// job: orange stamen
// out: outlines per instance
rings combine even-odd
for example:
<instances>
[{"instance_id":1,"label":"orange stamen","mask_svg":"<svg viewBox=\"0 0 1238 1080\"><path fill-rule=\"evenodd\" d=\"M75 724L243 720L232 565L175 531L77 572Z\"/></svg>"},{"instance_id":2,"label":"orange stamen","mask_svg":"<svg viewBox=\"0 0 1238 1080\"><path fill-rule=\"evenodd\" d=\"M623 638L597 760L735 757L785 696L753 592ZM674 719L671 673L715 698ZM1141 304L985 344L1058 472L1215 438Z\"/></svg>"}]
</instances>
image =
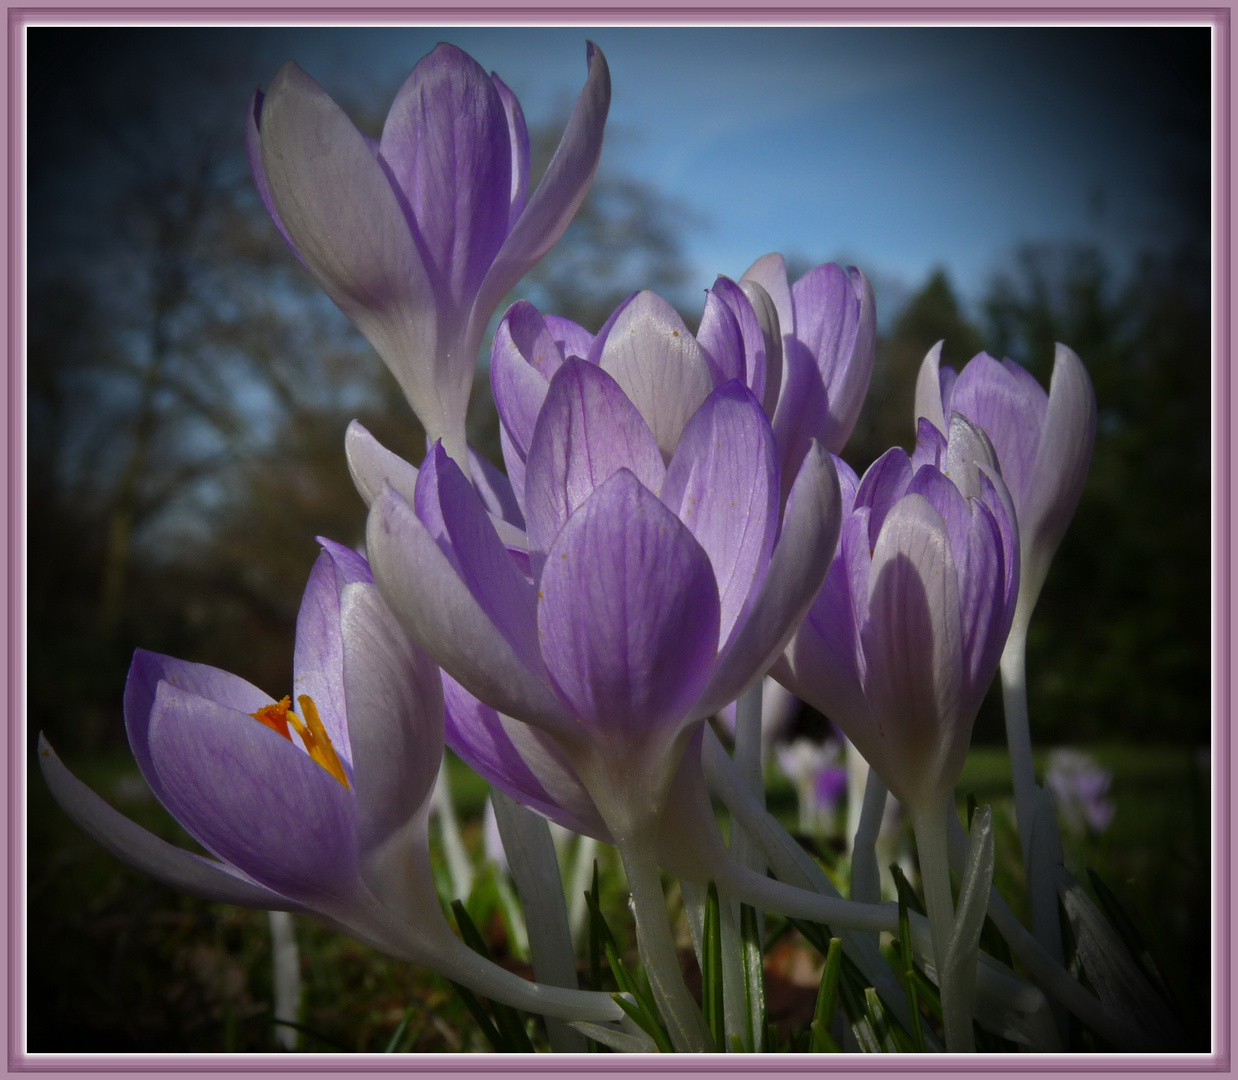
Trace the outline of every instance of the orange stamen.
<instances>
[{"instance_id":1,"label":"orange stamen","mask_svg":"<svg viewBox=\"0 0 1238 1080\"><path fill-rule=\"evenodd\" d=\"M305 723L290 709L291 699L287 694L280 702L261 708L251 716L291 741L290 724L301 739L310 757L348 789L349 784L342 765L318 712L316 705L309 695L299 695L298 700L305 719Z\"/></svg>"},{"instance_id":2,"label":"orange stamen","mask_svg":"<svg viewBox=\"0 0 1238 1080\"><path fill-rule=\"evenodd\" d=\"M280 702L260 708L257 712L251 715L257 720L291 741L291 736L288 725L288 716L291 703L290 696L286 695Z\"/></svg>"}]
</instances>

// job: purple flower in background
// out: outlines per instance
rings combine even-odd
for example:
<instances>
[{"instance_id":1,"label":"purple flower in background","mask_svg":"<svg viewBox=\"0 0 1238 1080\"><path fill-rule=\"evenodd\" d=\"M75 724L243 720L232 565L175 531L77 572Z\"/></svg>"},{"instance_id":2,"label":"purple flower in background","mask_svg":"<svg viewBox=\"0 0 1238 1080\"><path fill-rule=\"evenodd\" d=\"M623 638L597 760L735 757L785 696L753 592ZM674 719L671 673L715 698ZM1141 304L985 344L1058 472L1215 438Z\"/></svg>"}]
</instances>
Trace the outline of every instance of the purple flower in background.
<instances>
[{"instance_id":1,"label":"purple flower in background","mask_svg":"<svg viewBox=\"0 0 1238 1080\"><path fill-rule=\"evenodd\" d=\"M1054 804L1067 828L1076 833L1088 831L1099 834L1109 828L1115 813L1115 806L1107 797L1112 780L1112 773L1101 767L1088 753L1068 748L1058 748L1051 751L1045 776L1045 785L1053 797Z\"/></svg>"},{"instance_id":2,"label":"purple flower in background","mask_svg":"<svg viewBox=\"0 0 1238 1080\"><path fill-rule=\"evenodd\" d=\"M1057 345L1054 368L1048 394L1024 368L1009 359L999 362L987 354L979 354L957 374L950 367L940 368L940 343L927 354L920 371L916 393L916 414L942 431L950 414L959 413L984 430L991 442L1016 510L1022 551L1019 618L1030 618L1052 559L1080 499L1092 451L1096 424L1096 398L1087 372L1077 355L1065 345Z\"/></svg>"},{"instance_id":3,"label":"purple flower in background","mask_svg":"<svg viewBox=\"0 0 1238 1080\"><path fill-rule=\"evenodd\" d=\"M42 740L39 757L52 792L71 818L126 862L178 888L232 904L313 913L394 955L426 960L449 929L441 916L429 873L426 814L442 751L442 698L436 667L410 644L374 586L366 561L346 547L325 540L304 595L297 623L293 694L277 702L244 680L218 669L140 650L134 656L125 692L125 715L130 743L140 770L162 805L216 858L202 857L166 843L123 817L70 774Z\"/></svg>"},{"instance_id":4,"label":"purple flower in background","mask_svg":"<svg viewBox=\"0 0 1238 1080\"><path fill-rule=\"evenodd\" d=\"M783 255L769 254L755 262L742 276L740 285L759 284L775 306L782 339L781 382L775 390L777 406L773 416L776 437L783 454L783 469L796 469L811 439L816 439L834 454L840 454L856 423L870 382L876 342L875 303L871 286L861 270L828 264L817 267L789 285Z\"/></svg>"},{"instance_id":5,"label":"purple flower in background","mask_svg":"<svg viewBox=\"0 0 1238 1080\"><path fill-rule=\"evenodd\" d=\"M277 227L330 297L363 332L396 377L431 439L441 439L454 459L466 463L464 419L481 340L494 309L508 291L557 241L583 201L597 166L610 96L609 72L601 51L589 44L587 81L559 146L535 192L529 193L529 137L520 105L505 85L457 48L442 43L418 64L396 95L377 144L362 134L317 84L291 61L275 76L266 95L256 94L249 114L247 149L257 188Z\"/></svg>"},{"instance_id":6,"label":"purple flower in background","mask_svg":"<svg viewBox=\"0 0 1238 1080\"><path fill-rule=\"evenodd\" d=\"M478 496L440 446L432 450L418 477L412 506L389 484L372 506L367 536L376 578L406 628L467 691L491 708L544 730L588 790L609 829L619 840L634 815L656 821L689 729L750 686L781 650L823 577L834 546L838 510L836 481L826 453L818 447L808 454L781 513L777 453L769 420L750 389L735 379L712 391L704 382L700 407L682 419L652 402L653 424L605 367L572 356L554 370L530 436L522 488L527 534L523 544L505 542ZM616 320L609 331L640 338L643 328ZM662 353L677 347L677 328L671 326Z\"/></svg>"},{"instance_id":7,"label":"purple flower in background","mask_svg":"<svg viewBox=\"0 0 1238 1080\"><path fill-rule=\"evenodd\" d=\"M844 517L838 551L821 592L773 674L842 729L898 799L914 809L945 800L957 780L968 747L975 715L994 675L1014 611L1018 585L1018 548L1013 509L985 438L973 424L957 416L951 422L948 438L924 421L914 455L893 448L874 463L860 481L843 462L837 462L843 494Z\"/></svg>"}]
</instances>

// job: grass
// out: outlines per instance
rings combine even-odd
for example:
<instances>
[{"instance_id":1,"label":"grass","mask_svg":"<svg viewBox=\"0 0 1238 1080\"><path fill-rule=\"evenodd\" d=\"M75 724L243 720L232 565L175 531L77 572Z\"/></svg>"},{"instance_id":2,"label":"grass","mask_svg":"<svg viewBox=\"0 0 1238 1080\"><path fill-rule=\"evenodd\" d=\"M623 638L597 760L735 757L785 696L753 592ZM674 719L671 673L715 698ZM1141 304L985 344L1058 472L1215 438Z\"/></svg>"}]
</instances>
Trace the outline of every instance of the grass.
<instances>
[{"instance_id":1,"label":"grass","mask_svg":"<svg viewBox=\"0 0 1238 1080\"><path fill-rule=\"evenodd\" d=\"M77 830L55 805L32 762L28 795L27 956L27 1048L34 1053L278 1052L271 1021L271 959L266 915L180 895L125 867ZM1118 809L1112 826L1103 836L1066 836L1068 865L1082 882L1092 866L1147 926L1184 1012L1200 1027L1209 1019L1209 852L1208 777L1187 747L1097 745L1088 750L1115 774L1111 794ZM382 1053L407 1016L397 1049L403 1052L475 1052L487 1048L476 1025L442 976L383 956L305 917L297 920L304 989L302 1050L312 1052ZM999 886L1019 911L1023 876L1009 808L1009 771L1003 750L979 748L970 755L959 789L993 805L998 823ZM118 808L167 840L192 847L192 841L149 795L127 753L66 763ZM480 818L487 785L455 761L452 784L469 846L477 854L481 849ZM605 847L602 856L603 908L623 950L632 956L632 938L621 873ZM468 907L498 959L528 973L511 953L501 911L483 885ZM795 821L794 796L788 784L774 781L768 803L785 821Z\"/></svg>"}]
</instances>

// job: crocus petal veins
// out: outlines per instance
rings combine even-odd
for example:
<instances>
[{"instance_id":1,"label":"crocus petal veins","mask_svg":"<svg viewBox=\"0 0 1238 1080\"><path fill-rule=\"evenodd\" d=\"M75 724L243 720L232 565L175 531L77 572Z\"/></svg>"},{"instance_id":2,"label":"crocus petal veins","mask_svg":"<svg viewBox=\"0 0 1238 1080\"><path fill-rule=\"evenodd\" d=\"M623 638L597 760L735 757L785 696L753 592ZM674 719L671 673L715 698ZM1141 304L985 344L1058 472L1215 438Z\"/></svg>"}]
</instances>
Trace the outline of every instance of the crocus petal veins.
<instances>
[{"instance_id":1,"label":"crocus petal veins","mask_svg":"<svg viewBox=\"0 0 1238 1080\"><path fill-rule=\"evenodd\" d=\"M301 739L310 757L348 789L349 784L341 763L322 722L313 699L308 695L299 695L298 700L305 718L304 723L291 709L291 698L286 694L280 701L261 708L252 714L253 718L291 741L290 724Z\"/></svg>"}]
</instances>

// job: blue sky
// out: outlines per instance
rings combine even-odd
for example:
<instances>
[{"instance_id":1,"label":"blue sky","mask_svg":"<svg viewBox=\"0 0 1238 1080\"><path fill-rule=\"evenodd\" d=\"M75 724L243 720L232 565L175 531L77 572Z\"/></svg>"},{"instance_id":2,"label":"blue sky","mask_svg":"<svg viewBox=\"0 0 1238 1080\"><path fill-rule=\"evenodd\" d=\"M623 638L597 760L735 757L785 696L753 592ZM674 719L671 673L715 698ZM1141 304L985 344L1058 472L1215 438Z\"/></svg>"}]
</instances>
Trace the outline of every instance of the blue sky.
<instances>
[{"instance_id":1,"label":"blue sky","mask_svg":"<svg viewBox=\"0 0 1238 1080\"><path fill-rule=\"evenodd\" d=\"M603 165L643 179L692 208L701 221L685 235L695 285L705 288L717 273L740 274L756 257L774 249L815 262L844 256L895 289L915 288L935 266L947 267L964 297L974 300L1022 242L1095 242L1121 267L1146 245L1166 241L1162 198L1182 153L1183 112L1202 117L1206 103L1194 88L1207 85L1208 31L1200 28L1170 41L1156 31L1115 29L789 28L486 28L278 29L262 31L259 53L273 65L292 57L339 98L386 101L414 62L440 40L450 40L496 71L517 93L534 124L572 101L584 78L586 38L601 45L610 62L615 92Z\"/></svg>"}]
</instances>

